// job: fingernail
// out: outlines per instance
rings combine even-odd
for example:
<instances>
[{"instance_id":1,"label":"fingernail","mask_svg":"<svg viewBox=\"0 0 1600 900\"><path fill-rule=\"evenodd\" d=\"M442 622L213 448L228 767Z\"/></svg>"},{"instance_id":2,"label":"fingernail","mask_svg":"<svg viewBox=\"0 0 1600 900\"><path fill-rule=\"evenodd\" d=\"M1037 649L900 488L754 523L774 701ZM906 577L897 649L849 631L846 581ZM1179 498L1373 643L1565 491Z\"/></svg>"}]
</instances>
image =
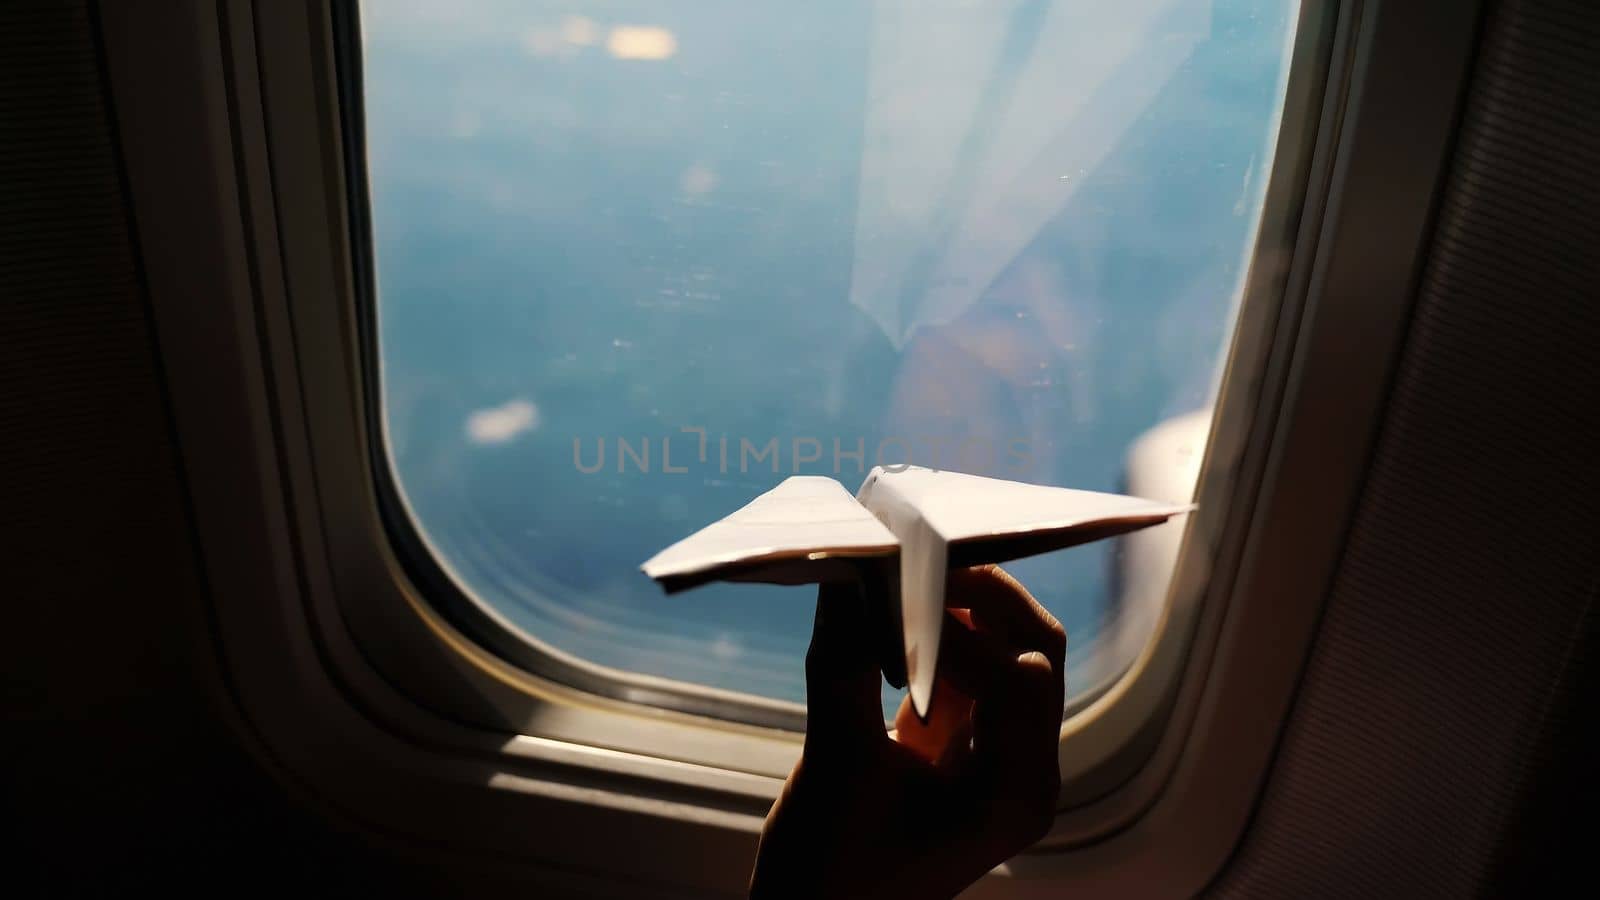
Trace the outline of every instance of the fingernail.
<instances>
[{"instance_id":1,"label":"fingernail","mask_svg":"<svg viewBox=\"0 0 1600 900\"><path fill-rule=\"evenodd\" d=\"M1040 666L1049 667L1049 662L1047 657L1040 651L1029 651L1016 656L1016 662L1021 666Z\"/></svg>"}]
</instances>

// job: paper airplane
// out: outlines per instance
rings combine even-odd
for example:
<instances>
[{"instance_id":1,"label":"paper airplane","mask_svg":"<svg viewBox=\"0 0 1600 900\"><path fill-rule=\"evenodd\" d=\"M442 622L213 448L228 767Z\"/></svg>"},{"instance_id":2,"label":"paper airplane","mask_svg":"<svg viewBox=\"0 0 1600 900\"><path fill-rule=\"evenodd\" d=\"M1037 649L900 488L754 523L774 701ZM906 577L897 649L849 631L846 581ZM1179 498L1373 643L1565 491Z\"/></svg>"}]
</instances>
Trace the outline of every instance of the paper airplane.
<instances>
[{"instance_id":1,"label":"paper airplane","mask_svg":"<svg viewBox=\"0 0 1600 900\"><path fill-rule=\"evenodd\" d=\"M793 476L742 508L653 556L641 569L670 593L718 580L792 585L857 580L871 566L883 573L891 600L898 595L898 617L906 680L915 713L925 718L935 681L947 570L1015 559L1103 539L1161 523L1194 507L1106 493L1042 486L912 466L874 467L854 497L836 480L821 476Z\"/></svg>"}]
</instances>

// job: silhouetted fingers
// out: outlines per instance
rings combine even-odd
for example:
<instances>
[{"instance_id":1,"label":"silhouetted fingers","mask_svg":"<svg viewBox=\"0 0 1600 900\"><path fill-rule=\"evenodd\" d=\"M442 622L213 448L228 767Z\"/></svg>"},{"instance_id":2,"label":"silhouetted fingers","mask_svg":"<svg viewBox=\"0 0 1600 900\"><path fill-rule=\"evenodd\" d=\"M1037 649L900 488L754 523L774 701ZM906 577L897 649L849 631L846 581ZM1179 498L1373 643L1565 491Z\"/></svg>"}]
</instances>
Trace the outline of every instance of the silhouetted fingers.
<instances>
[{"instance_id":1,"label":"silhouetted fingers","mask_svg":"<svg viewBox=\"0 0 1600 900\"><path fill-rule=\"evenodd\" d=\"M812 639L806 658L807 698L807 753L837 749L849 752L866 742L886 738L880 698L880 677L868 604L872 601L857 583L821 584Z\"/></svg>"},{"instance_id":2,"label":"silhouetted fingers","mask_svg":"<svg viewBox=\"0 0 1600 900\"><path fill-rule=\"evenodd\" d=\"M940 640L939 679L948 681L959 691L979 703L1010 689L1011 665L1016 655L991 636L985 635L966 624L957 610L946 610Z\"/></svg>"},{"instance_id":3,"label":"silhouetted fingers","mask_svg":"<svg viewBox=\"0 0 1600 900\"><path fill-rule=\"evenodd\" d=\"M970 629L949 613L941 637L941 674L975 699L972 715L972 758L1001 806L1017 821L1005 823L1030 832L1049 817L1060 786L1057 753L1064 689L1061 665L1036 648L1018 652L994 636Z\"/></svg>"},{"instance_id":4,"label":"silhouetted fingers","mask_svg":"<svg viewBox=\"0 0 1600 900\"><path fill-rule=\"evenodd\" d=\"M997 834L1012 843L1015 852L1042 838L1053 824L1060 791L1059 744L1064 677L1037 651L1028 651L1015 659L1017 689L974 712L974 755L991 786L993 820Z\"/></svg>"},{"instance_id":5,"label":"silhouetted fingers","mask_svg":"<svg viewBox=\"0 0 1600 900\"><path fill-rule=\"evenodd\" d=\"M993 564L951 571L947 583L947 607L970 609L973 623L979 631L992 634L1017 653L1036 649L1044 654L1051 665L1059 671L1064 665L1067 637L1060 623L1034 599L1029 591L1008 573Z\"/></svg>"}]
</instances>

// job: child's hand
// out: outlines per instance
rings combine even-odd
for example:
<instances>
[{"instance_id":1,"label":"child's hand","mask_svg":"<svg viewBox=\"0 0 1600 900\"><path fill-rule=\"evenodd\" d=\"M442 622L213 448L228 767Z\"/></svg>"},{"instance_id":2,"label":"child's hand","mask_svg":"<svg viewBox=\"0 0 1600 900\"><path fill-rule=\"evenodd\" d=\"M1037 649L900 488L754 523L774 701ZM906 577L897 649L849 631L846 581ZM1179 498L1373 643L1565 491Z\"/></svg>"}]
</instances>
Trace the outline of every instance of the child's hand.
<instances>
[{"instance_id":1,"label":"child's hand","mask_svg":"<svg viewBox=\"0 0 1600 900\"><path fill-rule=\"evenodd\" d=\"M816 623L807 662L808 723L803 754L767 818L750 886L751 897L950 897L1048 832L1060 785L1057 750L1064 693L1065 632L1018 582L996 567L984 566L950 573L937 683L927 724L920 723L903 703L892 735L884 727L869 605L880 600L862 596L858 586L828 585L820 590Z\"/></svg>"}]
</instances>

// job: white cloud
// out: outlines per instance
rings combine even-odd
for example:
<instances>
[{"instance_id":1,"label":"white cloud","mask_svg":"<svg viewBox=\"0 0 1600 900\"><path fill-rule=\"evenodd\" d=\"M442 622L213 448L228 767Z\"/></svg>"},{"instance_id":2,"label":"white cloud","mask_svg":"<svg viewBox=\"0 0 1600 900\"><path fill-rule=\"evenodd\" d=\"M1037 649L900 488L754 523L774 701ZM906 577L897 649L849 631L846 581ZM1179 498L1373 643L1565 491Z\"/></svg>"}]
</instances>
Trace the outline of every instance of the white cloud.
<instances>
[{"instance_id":1,"label":"white cloud","mask_svg":"<svg viewBox=\"0 0 1600 900\"><path fill-rule=\"evenodd\" d=\"M595 45L601 37L601 28L594 20L581 16L568 16L556 25L541 25L530 27L522 33L520 40L525 52L536 57L553 57L570 58L583 48Z\"/></svg>"},{"instance_id":2,"label":"white cloud","mask_svg":"<svg viewBox=\"0 0 1600 900\"><path fill-rule=\"evenodd\" d=\"M600 31L599 27L593 20L583 16L568 16L563 21L561 27L561 34L564 40L571 44L582 46L590 46L598 42Z\"/></svg>"},{"instance_id":3,"label":"white cloud","mask_svg":"<svg viewBox=\"0 0 1600 900\"><path fill-rule=\"evenodd\" d=\"M709 645L708 649L711 656L719 660L728 661L738 658L743 655L743 648L737 640L731 635L724 633L718 635Z\"/></svg>"},{"instance_id":4,"label":"white cloud","mask_svg":"<svg viewBox=\"0 0 1600 900\"><path fill-rule=\"evenodd\" d=\"M707 193L716 186L718 179L715 171L706 165L697 163L684 171L680 178L680 187L685 193L698 195Z\"/></svg>"},{"instance_id":5,"label":"white cloud","mask_svg":"<svg viewBox=\"0 0 1600 900\"><path fill-rule=\"evenodd\" d=\"M672 57L677 52L677 39L671 30L656 26L621 25L613 29L608 37L607 48L611 55L619 59L640 60L662 60Z\"/></svg>"},{"instance_id":6,"label":"white cloud","mask_svg":"<svg viewBox=\"0 0 1600 900\"><path fill-rule=\"evenodd\" d=\"M499 406L478 410L469 415L466 422L466 432L472 442L483 445L503 444L510 441L522 433L536 428L539 423L539 413L536 405L525 399L517 398Z\"/></svg>"}]
</instances>

